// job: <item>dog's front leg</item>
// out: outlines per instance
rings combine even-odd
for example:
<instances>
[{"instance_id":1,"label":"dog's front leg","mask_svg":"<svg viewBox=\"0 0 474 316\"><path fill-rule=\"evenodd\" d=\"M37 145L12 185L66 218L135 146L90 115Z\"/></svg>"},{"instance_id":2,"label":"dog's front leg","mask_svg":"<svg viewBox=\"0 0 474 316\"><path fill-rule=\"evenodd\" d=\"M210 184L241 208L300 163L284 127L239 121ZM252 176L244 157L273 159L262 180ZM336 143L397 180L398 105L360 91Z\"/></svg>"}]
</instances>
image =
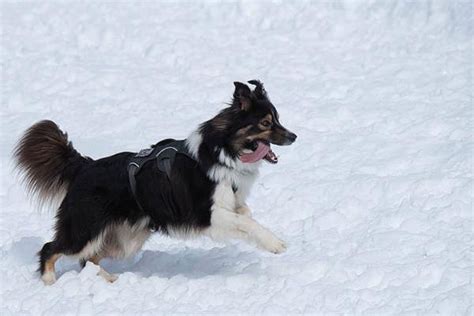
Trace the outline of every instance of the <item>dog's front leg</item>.
<instances>
[{"instance_id":1,"label":"dog's front leg","mask_svg":"<svg viewBox=\"0 0 474 316\"><path fill-rule=\"evenodd\" d=\"M235 202L236 200L235 206L236 204L235 212L238 214L250 217L252 216L250 208L248 206L245 201L247 195L240 189L235 192Z\"/></svg>"},{"instance_id":2,"label":"dog's front leg","mask_svg":"<svg viewBox=\"0 0 474 316\"><path fill-rule=\"evenodd\" d=\"M222 208L214 208L211 215L211 226L207 229L206 234L212 238L217 239L223 239L232 238L246 240L254 243L259 247L276 254L284 252L286 250L286 246L285 242L277 237L270 231L251 218L246 216L234 213Z\"/></svg>"},{"instance_id":3,"label":"dog's front leg","mask_svg":"<svg viewBox=\"0 0 474 316\"><path fill-rule=\"evenodd\" d=\"M216 188L213 197L214 202L211 208L211 224L205 233L212 238L217 239L223 239L234 238L249 241L257 244L257 246L273 253L280 253L285 251L286 247L285 243L274 235L274 234L251 218L240 214L236 213L238 202L230 184L226 183L220 183Z\"/></svg>"}]
</instances>

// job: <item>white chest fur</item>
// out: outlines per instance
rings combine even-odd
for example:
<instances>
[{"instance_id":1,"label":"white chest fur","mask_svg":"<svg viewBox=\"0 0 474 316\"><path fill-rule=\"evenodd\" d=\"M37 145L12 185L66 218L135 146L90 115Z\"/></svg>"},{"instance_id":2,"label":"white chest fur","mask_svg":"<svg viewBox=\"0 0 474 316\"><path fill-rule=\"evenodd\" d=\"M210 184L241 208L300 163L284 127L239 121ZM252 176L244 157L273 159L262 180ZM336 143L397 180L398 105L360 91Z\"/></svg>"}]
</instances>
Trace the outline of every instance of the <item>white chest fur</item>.
<instances>
[{"instance_id":1,"label":"white chest fur","mask_svg":"<svg viewBox=\"0 0 474 316\"><path fill-rule=\"evenodd\" d=\"M227 209L233 210L237 207L242 206L246 199L255 180L258 175L258 164L252 164L252 165L237 169L226 167L228 166L216 165L209 170L208 175L211 179L217 182L217 184L213 198L214 203L225 205ZM233 189L237 190L234 195Z\"/></svg>"},{"instance_id":2,"label":"white chest fur","mask_svg":"<svg viewBox=\"0 0 474 316\"><path fill-rule=\"evenodd\" d=\"M214 192L212 209L223 209L232 212L236 209L236 198L231 185L225 182L220 182L216 187Z\"/></svg>"},{"instance_id":3,"label":"white chest fur","mask_svg":"<svg viewBox=\"0 0 474 316\"><path fill-rule=\"evenodd\" d=\"M243 163L237 158L233 158L228 155L224 149L215 147L214 149L220 163L211 167L207 173L208 177L217 183L213 198L214 203L224 208L232 211L237 207L245 205L245 201L255 180L258 175L258 170L261 164L261 161L254 163ZM187 138L186 143L189 150L195 159L199 159L199 149L202 143L203 137L197 129ZM237 189L234 195L233 189Z\"/></svg>"}]
</instances>

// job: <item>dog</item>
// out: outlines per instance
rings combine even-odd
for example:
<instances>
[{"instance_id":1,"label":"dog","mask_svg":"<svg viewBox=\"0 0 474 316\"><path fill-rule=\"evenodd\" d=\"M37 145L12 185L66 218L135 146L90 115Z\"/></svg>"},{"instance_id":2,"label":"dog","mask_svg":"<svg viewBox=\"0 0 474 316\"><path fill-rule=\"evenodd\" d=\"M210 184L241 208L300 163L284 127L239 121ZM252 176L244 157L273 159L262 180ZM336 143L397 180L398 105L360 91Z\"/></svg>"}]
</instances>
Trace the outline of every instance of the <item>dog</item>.
<instances>
[{"instance_id":1,"label":"dog","mask_svg":"<svg viewBox=\"0 0 474 316\"><path fill-rule=\"evenodd\" d=\"M270 100L261 81L250 80L253 90L245 83L234 82L235 87L231 103L213 118L203 123L182 142L182 149L177 149L172 140L161 142L149 149L138 153L124 152L96 160L82 155L76 151L65 133L53 122L48 120L40 121L27 130L16 146L14 156L25 181L29 192L43 201L59 198L61 202L56 215L55 234L53 240L45 244L39 252L39 271L44 284L49 285L56 281L55 262L63 255L76 257L84 267L87 260L99 266L99 275L111 283L118 278L104 270L98 262L105 257L122 258L135 254L154 231L171 236L186 237L203 235L219 240L232 238L244 240L275 254L284 252L287 248L284 242L252 218L246 199L263 160L275 164L278 160L270 145L291 145L297 136L281 125L277 110ZM156 149L161 149L160 154L149 154ZM161 152L172 152L163 159ZM166 166L160 166L164 161Z\"/></svg>"}]
</instances>

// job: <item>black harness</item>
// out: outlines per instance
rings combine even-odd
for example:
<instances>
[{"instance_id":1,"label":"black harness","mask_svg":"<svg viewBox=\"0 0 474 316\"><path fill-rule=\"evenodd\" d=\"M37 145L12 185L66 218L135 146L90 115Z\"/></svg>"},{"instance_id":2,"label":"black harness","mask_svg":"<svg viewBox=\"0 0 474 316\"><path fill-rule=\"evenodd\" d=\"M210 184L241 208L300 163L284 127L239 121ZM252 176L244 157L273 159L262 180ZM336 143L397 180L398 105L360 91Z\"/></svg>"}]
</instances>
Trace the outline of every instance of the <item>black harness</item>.
<instances>
[{"instance_id":1,"label":"black harness","mask_svg":"<svg viewBox=\"0 0 474 316\"><path fill-rule=\"evenodd\" d=\"M185 141L183 140L166 139L154 145L151 148L143 149L131 158L128 165L128 171L130 187L133 195L140 209L143 211L143 208L137 198L136 193L136 176L147 162L155 159L158 169L162 172L166 173L167 177L170 177L171 170L176 154L179 153L183 154L194 160L185 145Z\"/></svg>"},{"instance_id":2,"label":"black harness","mask_svg":"<svg viewBox=\"0 0 474 316\"><path fill-rule=\"evenodd\" d=\"M139 208L144 212L144 210L136 195L136 176L141 170L144 165L151 160L155 160L157 166L160 171L166 173L169 180L174 160L177 153L183 154L195 161L192 155L188 150L185 144L185 140L166 139L161 141L149 148L141 150L131 158L128 164L128 170L129 182L132 193ZM236 193L237 189L236 185L232 185L233 192Z\"/></svg>"}]
</instances>

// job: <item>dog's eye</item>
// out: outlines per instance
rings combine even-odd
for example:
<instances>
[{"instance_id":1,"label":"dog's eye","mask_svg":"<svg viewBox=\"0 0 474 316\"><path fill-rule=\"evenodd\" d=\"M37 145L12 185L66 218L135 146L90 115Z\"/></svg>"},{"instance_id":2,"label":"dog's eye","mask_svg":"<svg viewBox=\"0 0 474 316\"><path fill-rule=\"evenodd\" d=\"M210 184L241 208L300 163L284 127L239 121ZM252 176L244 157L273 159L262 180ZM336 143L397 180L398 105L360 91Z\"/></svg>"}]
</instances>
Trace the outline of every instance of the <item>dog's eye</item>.
<instances>
[{"instance_id":1,"label":"dog's eye","mask_svg":"<svg viewBox=\"0 0 474 316\"><path fill-rule=\"evenodd\" d=\"M261 122L262 126L267 127L269 127L273 124L269 121L265 120Z\"/></svg>"}]
</instances>

